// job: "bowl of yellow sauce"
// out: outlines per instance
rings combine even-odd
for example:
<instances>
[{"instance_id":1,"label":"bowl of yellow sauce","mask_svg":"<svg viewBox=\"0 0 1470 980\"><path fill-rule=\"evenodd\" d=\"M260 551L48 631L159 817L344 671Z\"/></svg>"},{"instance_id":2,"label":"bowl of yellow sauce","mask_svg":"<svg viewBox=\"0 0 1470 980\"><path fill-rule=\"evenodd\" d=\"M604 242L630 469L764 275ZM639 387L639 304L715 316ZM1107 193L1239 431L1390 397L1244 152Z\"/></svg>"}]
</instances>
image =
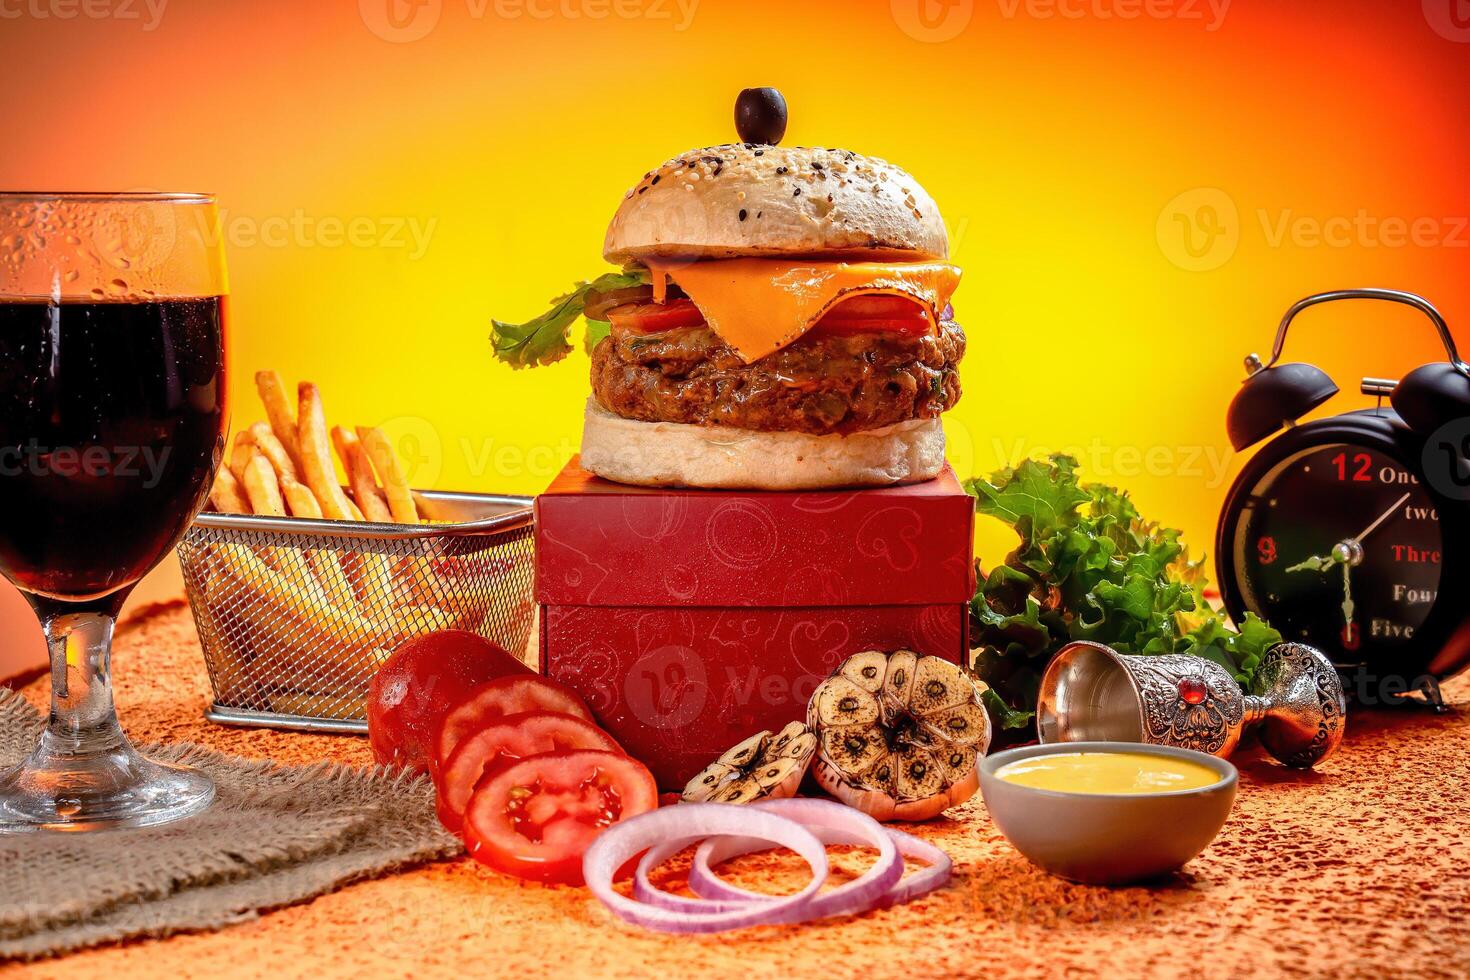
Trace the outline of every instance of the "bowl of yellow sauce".
<instances>
[{"instance_id":1,"label":"bowl of yellow sauce","mask_svg":"<svg viewBox=\"0 0 1470 980\"><path fill-rule=\"evenodd\" d=\"M1013 846L1039 867L1060 877L1088 884L1121 884L1161 878L1179 869L1212 842L1224 825L1234 801L1239 776L1230 762L1199 752L1166 746L1116 742L1075 742L1021 747L986 757L980 765L980 787L992 820Z\"/></svg>"}]
</instances>

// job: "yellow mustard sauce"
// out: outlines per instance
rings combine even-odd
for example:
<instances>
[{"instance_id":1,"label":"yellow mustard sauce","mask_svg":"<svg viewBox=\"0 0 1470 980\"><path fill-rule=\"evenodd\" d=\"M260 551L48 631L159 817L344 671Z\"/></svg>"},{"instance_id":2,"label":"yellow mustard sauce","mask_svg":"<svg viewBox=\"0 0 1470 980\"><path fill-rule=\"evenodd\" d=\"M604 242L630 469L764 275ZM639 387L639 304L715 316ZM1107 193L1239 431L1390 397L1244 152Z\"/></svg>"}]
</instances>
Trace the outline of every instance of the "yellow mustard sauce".
<instances>
[{"instance_id":1,"label":"yellow mustard sauce","mask_svg":"<svg viewBox=\"0 0 1470 980\"><path fill-rule=\"evenodd\" d=\"M1220 782L1223 777L1216 771L1202 764L1178 758L1136 752L1077 752L1042 755L1009 763L996 771L996 777L1015 784L1053 791L1092 794L1149 794L1201 788Z\"/></svg>"}]
</instances>

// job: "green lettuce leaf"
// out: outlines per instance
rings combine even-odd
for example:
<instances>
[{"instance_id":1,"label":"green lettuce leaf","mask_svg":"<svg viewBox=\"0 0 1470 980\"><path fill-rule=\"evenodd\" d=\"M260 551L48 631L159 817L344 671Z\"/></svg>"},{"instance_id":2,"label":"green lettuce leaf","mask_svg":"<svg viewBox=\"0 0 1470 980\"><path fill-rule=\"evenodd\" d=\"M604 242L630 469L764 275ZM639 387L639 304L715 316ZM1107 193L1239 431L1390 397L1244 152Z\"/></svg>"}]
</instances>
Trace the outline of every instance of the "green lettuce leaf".
<instances>
[{"instance_id":1,"label":"green lettuce leaf","mask_svg":"<svg viewBox=\"0 0 1470 980\"><path fill-rule=\"evenodd\" d=\"M1041 464L1029 459L1016 469L1003 471L991 479L995 481L971 480L967 488L978 499L977 508L979 512L1014 524L1024 517L1030 520L1032 535L1044 536L1067 521L1076 508L1089 499L1072 477L1076 464L1070 457L1057 457L1055 474Z\"/></svg>"},{"instance_id":2,"label":"green lettuce leaf","mask_svg":"<svg viewBox=\"0 0 1470 980\"><path fill-rule=\"evenodd\" d=\"M569 329L583 312L590 292L603 292L645 284L651 280L646 270L626 270L619 273L607 273L589 282L580 282L569 292L553 299L551 308L534 319L518 324L492 319L492 348L495 356L514 368L551 364L564 358L573 350L569 340ZM601 323L596 329L589 322L587 348L589 352L595 344L594 333L600 333L595 340L606 336L607 324Z\"/></svg>"},{"instance_id":3,"label":"green lettuce leaf","mask_svg":"<svg viewBox=\"0 0 1470 980\"><path fill-rule=\"evenodd\" d=\"M1252 615L1234 629L1204 599L1203 561L1190 561L1179 531L1145 521L1127 493L1101 484L1080 484L1076 459L1056 455L1044 463L1032 460L967 484L980 514L1000 519L1014 529L1020 542L1002 564L977 577L978 587L971 604L975 671L1010 714L1004 715L987 701L997 719L1026 717L1034 709L1040 677L1051 657L1070 640L1102 642L1124 653L1145 655L1190 654L1217 662L1249 690L1264 652L1282 638L1271 626Z\"/></svg>"},{"instance_id":4,"label":"green lettuce leaf","mask_svg":"<svg viewBox=\"0 0 1470 980\"><path fill-rule=\"evenodd\" d=\"M988 689L981 693L982 703L990 715L994 725L1000 729L1009 730L1025 728L1030 724L1035 715L1035 711L1019 711L1012 709L994 690Z\"/></svg>"},{"instance_id":5,"label":"green lettuce leaf","mask_svg":"<svg viewBox=\"0 0 1470 980\"><path fill-rule=\"evenodd\" d=\"M586 352L590 355L600 341L610 335L610 325L608 321L585 319L584 345Z\"/></svg>"}]
</instances>

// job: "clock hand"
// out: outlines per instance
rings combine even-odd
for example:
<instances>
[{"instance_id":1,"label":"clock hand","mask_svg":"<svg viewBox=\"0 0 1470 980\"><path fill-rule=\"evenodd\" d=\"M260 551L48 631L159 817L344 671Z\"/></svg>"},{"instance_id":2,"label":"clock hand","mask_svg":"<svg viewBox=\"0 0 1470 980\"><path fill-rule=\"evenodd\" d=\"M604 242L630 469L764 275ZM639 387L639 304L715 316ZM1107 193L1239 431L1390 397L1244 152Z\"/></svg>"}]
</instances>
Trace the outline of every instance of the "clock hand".
<instances>
[{"instance_id":1,"label":"clock hand","mask_svg":"<svg viewBox=\"0 0 1470 980\"><path fill-rule=\"evenodd\" d=\"M1296 565L1289 566L1284 570L1288 573L1304 571L1310 571L1323 572L1339 562L1334 553L1326 556L1311 556Z\"/></svg>"},{"instance_id":2,"label":"clock hand","mask_svg":"<svg viewBox=\"0 0 1470 980\"><path fill-rule=\"evenodd\" d=\"M1406 492L1389 508L1380 515L1366 528L1356 536L1348 539L1333 548L1332 552L1325 556L1311 556L1299 563L1284 569L1288 573L1302 571L1325 571L1338 564L1343 565L1344 569L1361 560L1361 542L1376 530L1404 504L1412 496L1411 492Z\"/></svg>"},{"instance_id":3,"label":"clock hand","mask_svg":"<svg viewBox=\"0 0 1470 980\"><path fill-rule=\"evenodd\" d=\"M1342 566L1343 574L1344 600L1342 606L1342 610L1345 618L1346 636L1351 636L1355 611L1355 604L1352 597L1350 575L1351 565L1344 562Z\"/></svg>"},{"instance_id":4,"label":"clock hand","mask_svg":"<svg viewBox=\"0 0 1470 980\"><path fill-rule=\"evenodd\" d=\"M1353 539L1360 543L1387 520L1391 516L1412 496L1411 492L1407 492L1402 496L1396 502Z\"/></svg>"}]
</instances>

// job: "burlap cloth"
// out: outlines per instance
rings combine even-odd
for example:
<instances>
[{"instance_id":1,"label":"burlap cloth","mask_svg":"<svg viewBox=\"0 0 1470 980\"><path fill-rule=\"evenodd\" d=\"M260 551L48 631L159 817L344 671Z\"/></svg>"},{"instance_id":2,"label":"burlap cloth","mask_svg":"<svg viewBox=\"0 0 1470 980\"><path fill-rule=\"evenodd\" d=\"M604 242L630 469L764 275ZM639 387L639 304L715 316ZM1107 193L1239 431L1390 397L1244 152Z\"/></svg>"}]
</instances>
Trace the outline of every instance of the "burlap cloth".
<instances>
[{"instance_id":1,"label":"burlap cloth","mask_svg":"<svg viewBox=\"0 0 1470 980\"><path fill-rule=\"evenodd\" d=\"M580 977L897 978L1012 977L1470 976L1470 790L1470 684L1463 678L1446 687L1453 713L1355 714L1343 750L1318 773L1290 773L1251 749L1234 757L1243 777L1236 808L1218 840L1171 881L1159 887L1106 889L1068 884L1034 869L998 835L978 800L916 830L954 856L956 875L950 887L903 907L803 926L773 927L714 937L676 937L645 932L617 922L584 889L533 885L490 874L466 859L433 862L356 884L221 930L113 944L12 968L31 977L240 977ZM122 630L116 659L120 706L126 726L140 740L191 741L239 756L295 763L329 760L364 765L371 759L363 739L222 728L202 720L207 686L187 611L171 608ZM737 861L731 877L749 887L791 889L804 879L801 863L788 857L758 857ZM836 854L839 875L864 868L867 857ZM43 703L42 683L24 691L33 704Z\"/></svg>"},{"instance_id":2,"label":"burlap cloth","mask_svg":"<svg viewBox=\"0 0 1470 980\"><path fill-rule=\"evenodd\" d=\"M0 836L0 960L42 957L114 940L223 927L255 917L262 911L303 901L350 882L460 851L459 841L441 829L434 815L433 790L427 781L376 767L356 768L332 761L294 767L235 757L192 743L139 746L152 759L196 766L216 781L216 801L204 814L163 827L85 835L40 834ZM0 689L0 770L21 760L33 746L44 722L41 714L19 694Z\"/></svg>"}]
</instances>

